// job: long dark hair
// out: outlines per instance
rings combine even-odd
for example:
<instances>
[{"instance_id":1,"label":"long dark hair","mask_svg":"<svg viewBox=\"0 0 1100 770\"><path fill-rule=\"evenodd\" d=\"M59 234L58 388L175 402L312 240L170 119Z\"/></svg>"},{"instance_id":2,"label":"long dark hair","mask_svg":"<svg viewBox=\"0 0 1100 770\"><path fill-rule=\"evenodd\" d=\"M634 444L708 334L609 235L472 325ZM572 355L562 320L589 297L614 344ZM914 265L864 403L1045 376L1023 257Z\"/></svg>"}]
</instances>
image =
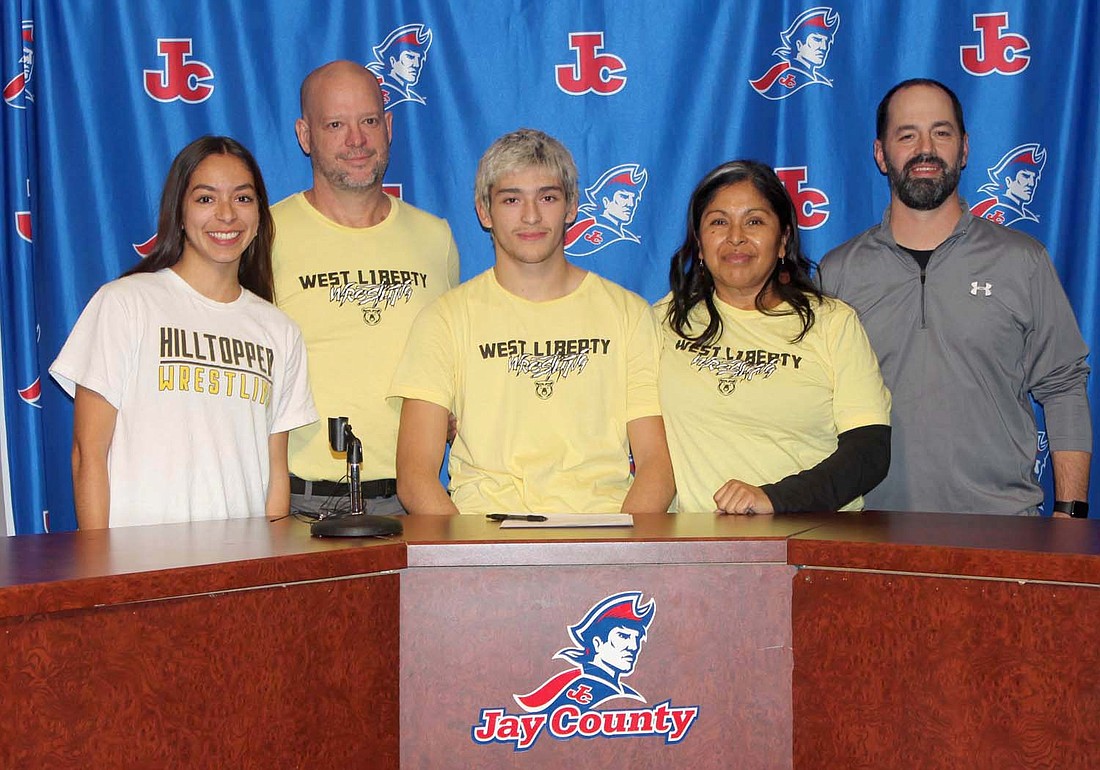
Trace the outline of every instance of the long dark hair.
<instances>
[{"instance_id":1,"label":"long dark hair","mask_svg":"<svg viewBox=\"0 0 1100 770\"><path fill-rule=\"evenodd\" d=\"M720 189L748 179L767 201L778 218L781 234L786 234L785 264L778 262L770 277L755 297L755 308L766 315L789 315L792 311L765 307L764 300L770 293L790 305L801 320L802 329L791 341L800 342L813 326L815 319L813 305L821 303L822 295L810 277L813 264L801 251L796 210L786 189L770 166L753 160L736 160L725 163L706 174L691 194L684 242L672 257L669 279L672 296L667 313L668 324L681 337L707 346L722 334L722 321L714 301L715 283L701 256L699 234L701 219ZM695 336L689 333L689 313L701 301L707 310L708 325ZM778 279L783 269L791 279L785 284Z\"/></svg>"},{"instance_id":2,"label":"long dark hair","mask_svg":"<svg viewBox=\"0 0 1100 770\"><path fill-rule=\"evenodd\" d=\"M171 165L161 195L156 241L151 254L124 274L151 273L175 265L182 257L185 242L183 210L193 173L200 163L209 156L219 154L230 155L241 160L252 174L259 215L259 223L256 237L243 252L238 269L238 280L241 285L269 302L274 302L274 285L271 258L275 229L269 206L268 196L258 164L247 149L232 137L207 135L193 141L176 156Z\"/></svg>"}]
</instances>

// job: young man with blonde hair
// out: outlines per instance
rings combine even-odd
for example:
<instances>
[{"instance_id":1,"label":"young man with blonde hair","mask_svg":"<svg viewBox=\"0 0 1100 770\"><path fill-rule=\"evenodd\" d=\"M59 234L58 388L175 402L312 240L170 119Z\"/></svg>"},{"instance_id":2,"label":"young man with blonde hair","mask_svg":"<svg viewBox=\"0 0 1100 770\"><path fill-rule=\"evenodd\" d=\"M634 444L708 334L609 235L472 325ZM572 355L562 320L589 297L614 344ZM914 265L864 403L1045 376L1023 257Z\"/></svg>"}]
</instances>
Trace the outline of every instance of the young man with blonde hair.
<instances>
[{"instance_id":1,"label":"young man with blonde hair","mask_svg":"<svg viewBox=\"0 0 1100 770\"><path fill-rule=\"evenodd\" d=\"M419 316L389 394L403 400L397 453L398 495L409 513L569 512L666 511L675 489L656 388L659 345L656 321L644 299L565 260L564 233L577 214L577 170L568 149L540 131L522 129L497 139L480 161L475 184L475 205L480 222L491 234L495 250L495 266L438 299ZM457 433L449 456L450 495L437 480L447 434L449 411L457 417Z\"/></svg>"}]
</instances>

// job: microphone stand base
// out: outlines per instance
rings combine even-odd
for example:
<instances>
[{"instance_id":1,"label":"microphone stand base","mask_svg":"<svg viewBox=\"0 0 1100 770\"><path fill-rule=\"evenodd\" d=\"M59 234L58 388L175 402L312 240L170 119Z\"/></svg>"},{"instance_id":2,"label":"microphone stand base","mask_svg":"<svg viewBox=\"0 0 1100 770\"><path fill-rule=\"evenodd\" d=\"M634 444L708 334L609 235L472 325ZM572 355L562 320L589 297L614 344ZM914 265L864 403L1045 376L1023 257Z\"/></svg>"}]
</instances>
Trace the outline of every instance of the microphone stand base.
<instances>
[{"instance_id":1,"label":"microphone stand base","mask_svg":"<svg viewBox=\"0 0 1100 770\"><path fill-rule=\"evenodd\" d=\"M312 523L310 527L311 535L317 537L372 537L401 535L403 531L403 524L397 519L389 516L362 514L354 514L338 517L328 518Z\"/></svg>"}]
</instances>

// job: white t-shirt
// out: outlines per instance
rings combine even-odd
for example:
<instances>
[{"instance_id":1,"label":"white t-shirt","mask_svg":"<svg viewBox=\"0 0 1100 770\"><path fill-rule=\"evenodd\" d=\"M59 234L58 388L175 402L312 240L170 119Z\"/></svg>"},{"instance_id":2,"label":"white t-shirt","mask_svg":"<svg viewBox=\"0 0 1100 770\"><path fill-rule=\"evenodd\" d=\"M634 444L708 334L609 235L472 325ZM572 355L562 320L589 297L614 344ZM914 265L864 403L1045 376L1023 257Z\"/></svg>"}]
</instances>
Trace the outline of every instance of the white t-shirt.
<instances>
[{"instance_id":1,"label":"white t-shirt","mask_svg":"<svg viewBox=\"0 0 1100 770\"><path fill-rule=\"evenodd\" d=\"M264 515L269 476L268 436L318 420L308 385L305 348L298 328L283 312L245 289L234 302L222 303L205 298L170 269L120 278L102 287L88 303L49 372L71 396L78 384L103 396L118 411L108 459L111 526L170 523Z\"/></svg>"}]
</instances>

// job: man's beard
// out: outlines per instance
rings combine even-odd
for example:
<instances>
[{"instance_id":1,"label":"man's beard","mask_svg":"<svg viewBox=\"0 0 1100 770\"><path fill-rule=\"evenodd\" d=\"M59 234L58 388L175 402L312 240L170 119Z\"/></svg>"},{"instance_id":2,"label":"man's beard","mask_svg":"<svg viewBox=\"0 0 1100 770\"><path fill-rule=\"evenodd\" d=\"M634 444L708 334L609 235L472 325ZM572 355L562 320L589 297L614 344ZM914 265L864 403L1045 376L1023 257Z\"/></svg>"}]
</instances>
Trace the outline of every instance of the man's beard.
<instances>
[{"instance_id":1,"label":"man's beard","mask_svg":"<svg viewBox=\"0 0 1100 770\"><path fill-rule=\"evenodd\" d=\"M957 189L962 169L962 156L960 152L954 166L950 167L939 157L930 153L923 153L909 160L901 171L892 165L889 159L885 159L887 174L891 188L903 204L909 208L921 211L928 211L936 209L948 199ZM913 167L932 163L939 165L943 173L939 178L914 178L909 175Z\"/></svg>"},{"instance_id":2,"label":"man's beard","mask_svg":"<svg viewBox=\"0 0 1100 770\"><path fill-rule=\"evenodd\" d=\"M338 166L317 162L316 166L321 175L336 189L348 191L369 189L378 185L384 176L389 164L389 157L387 153L378 155L374 166L369 175L365 177L353 178L349 172L341 170Z\"/></svg>"}]
</instances>

